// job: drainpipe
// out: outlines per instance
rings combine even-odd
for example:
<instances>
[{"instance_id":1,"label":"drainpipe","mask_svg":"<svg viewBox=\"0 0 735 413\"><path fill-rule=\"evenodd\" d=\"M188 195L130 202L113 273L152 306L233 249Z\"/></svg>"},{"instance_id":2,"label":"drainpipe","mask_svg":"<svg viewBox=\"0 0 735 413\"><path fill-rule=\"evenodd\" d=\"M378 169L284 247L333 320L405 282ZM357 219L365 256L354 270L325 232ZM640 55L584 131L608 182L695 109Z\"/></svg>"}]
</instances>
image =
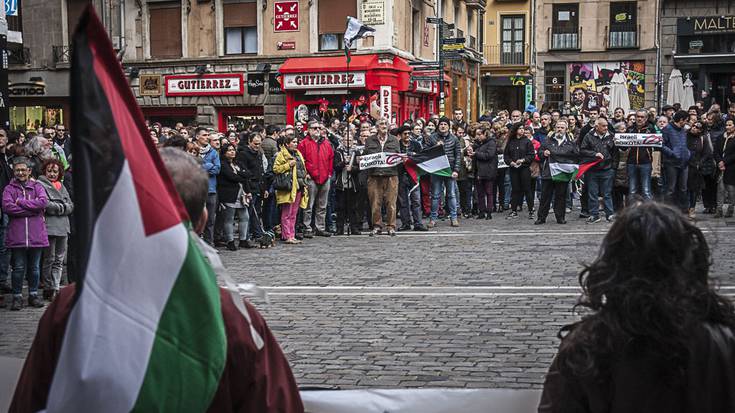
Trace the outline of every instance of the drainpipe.
<instances>
[{"instance_id":1,"label":"drainpipe","mask_svg":"<svg viewBox=\"0 0 735 413\"><path fill-rule=\"evenodd\" d=\"M532 99L536 104L537 98L536 94L537 86L537 77L536 54L536 38L535 34L536 30L536 0L532 0L531 9L531 26L532 30L529 30L530 44L531 44L530 49L530 61L529 74L532 74L531 79L533 80L532 89Z\"/></svg>"}]
</instances>

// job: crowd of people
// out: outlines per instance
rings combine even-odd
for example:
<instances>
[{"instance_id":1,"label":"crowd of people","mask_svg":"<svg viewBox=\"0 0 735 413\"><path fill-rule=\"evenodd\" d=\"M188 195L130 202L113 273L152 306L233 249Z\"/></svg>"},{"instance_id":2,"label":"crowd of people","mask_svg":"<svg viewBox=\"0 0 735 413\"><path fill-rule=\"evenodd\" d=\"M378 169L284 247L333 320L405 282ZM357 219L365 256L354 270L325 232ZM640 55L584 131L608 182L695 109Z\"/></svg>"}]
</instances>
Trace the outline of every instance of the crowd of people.
<instances>
[{"instance_id":1,"label":"crowd of people","mask_svg":"<svg viewBox=\"0 0 735 413\"><path fill-rule=\"evenodd\" d=\"M659 114L654 108L626 112L619 108L610 113L604 107L592 108L583 115L520 110L483 113L478 122L466 122L463 110L453 110L451 118L436 116L390 125L387 120L345 122L338 119L310 119L304 126L255 124L242 131L230 125L224 134L205 127L149 125L150 138L159 147L178 148L195 157L208 176L207 223L201 235L207 243L232 250L273 246L278 236L284 244L299 244L305 239L365 233L395 235L397 231L427 231L443 224L455 227L504 214L506 219L518 219L523 214L536 225L543 225L552 211L557 224L565 224L574 210L591 225L604 219L611 222L624 206L636 200L664 200L696 220L696 204L701 203L701 213L718 218L732 217L735 204L735 104L724 114L715 103L710 108L665 106ZM28 280L30 306L44 306L38 290L50 301L59 291L70 233L69 215L73 213L70 138L63 124L33 132L0 134L0 184L3 191L3 223L0 228L5 241L0 252L0 290L13 294L12 309L20 309L23 280ZM410 157L441 144L451 173L422 175L417 184L403 163L378 168L360 169L360 157L378 153L395 153ZM581 178L565 182L552 179L551 158L577 156L600 161ZM614 133L663 134L662 147L617 147Z\"/></svg>"}]
</instances>

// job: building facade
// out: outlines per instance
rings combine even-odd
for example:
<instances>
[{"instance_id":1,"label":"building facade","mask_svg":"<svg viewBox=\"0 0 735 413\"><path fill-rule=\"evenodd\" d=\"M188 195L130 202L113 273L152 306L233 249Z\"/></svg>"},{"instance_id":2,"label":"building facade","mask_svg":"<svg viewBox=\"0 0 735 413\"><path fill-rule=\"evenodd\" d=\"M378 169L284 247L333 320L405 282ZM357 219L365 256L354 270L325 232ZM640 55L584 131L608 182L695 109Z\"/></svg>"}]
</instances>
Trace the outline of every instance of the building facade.
<instances>
[{"instance_id":1,"label":"building facade","mask_svg":"<svg viewBox=\"0 0 735 413\"><path fill-rule=\"evenodd\" d=\"M461 60L447 61L444 68L447 106L464 109L471 117L476 115L480 56L478 36L483 0L96 0L94 5L108 32L121 60L133 92L146 118L151 121L169 125L178 122L211 126L224 131L230 123L242 128L253 122L282 123L295 121L295 108L315 114L358 115L363 110L398 121L439 112L439 81L414 80L415 71L408 65L413 61L437 61L438 26L427 22L427 18L440 16L455 25L455 37L465 37L468 51ZM69 111L69 67L71 36L75 23L88 2L83 0L23 0L17 17L9 17L11 77L11 125L18 128L65 122ZM347 16L354 16L376 29L374 36L356 42L352 49L353 60L369 66L349 68L359 80L346 85L335 81L348 72L342 41ZM323 73L324 82L300 88L284 80ZM292 63L288 76L280 68L291 59L301 59Z\"/></svg>"},{"instance_id":2,"label":"building facade","mask_svg":"<svg viewBox=\"0 0 735 413\"><path fill-rule=\"evenodd\" d=\"M657 1L593 1L574 2L550 0L541 0L536 2L535 46L537 51L537 83L536 94L537 106L547 109L557 109L571 113L584 113L592 106L607 106L609 102L610 80L615 72L619 71L625 74L631 109L653 106L656 100L657 50L656 45Z\"/></svg>"},{"instance_id":3,"label":"building facade","mask_svg":"<svg viewBox=\"0 0 735 413\"><path fill-rule=\"evenodd\" d=\"M508 1L493 1L488 4L484 18L484 63L481 68L482 110L515 109L524 110L532 99L533 77L532 62L534 37L531 2L527 0L510 0Z\"/></svg>"},{"instance_id":4,"label":"building facade","mask_svg":"<svg viewBox=\"0 0 735 413\"><path fill-rule=\"evenodd\" d=\"M725 112L727 102L735 102L735 71L732 66L735 62L735 4L713 0L707 0L694 2L669 0L662 2L660 23L661 39L661 101L666 102L666 93L671 72L675 68L680 69L685 80L688 76L695 85L695 99L700 100L702 91L706 91L713 98L713 102L722 105Z\"/></svg>"}]
</instances>

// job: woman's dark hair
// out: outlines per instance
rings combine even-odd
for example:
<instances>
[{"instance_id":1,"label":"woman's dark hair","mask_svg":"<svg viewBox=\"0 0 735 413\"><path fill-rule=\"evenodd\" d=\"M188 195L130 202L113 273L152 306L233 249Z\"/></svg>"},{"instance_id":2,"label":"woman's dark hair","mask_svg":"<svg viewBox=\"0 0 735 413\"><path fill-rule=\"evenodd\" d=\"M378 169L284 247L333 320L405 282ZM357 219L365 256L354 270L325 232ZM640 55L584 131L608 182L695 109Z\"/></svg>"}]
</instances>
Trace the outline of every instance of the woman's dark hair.
<instances>
[{"instance_id":1,"label":"woman's dark hair","mask_svg":"<svg viewBox=\"0 0 735 413\"><path fill-rule=\"evenodd\" d=\"M228 142L228 143L222 145L220 149L220 158L224 159L225 157L226 152L230 149L228 148L234 148L237 153L237 147L233 144Z\"/></svg>"},{"instance_id":2,"label":"woman's dark hair","mask_svg":"<svg viewBox=\"0 0 735 413\"><path fill-rule=\"evenodd\" d=\"M522 123L518 123L511 126L509 138L512 139L516 139L518 135L518 130L523 128L523 124Z\"/></svg>"},{"instance_id":3,"label":"woman's dark hair","mask_svg":"<svg viewBox=\"0 0 735 413\"><path fill-rule=\"evenodd\" d=\"M646 356L652 358L661 369L664 379L674 381L682 379L689 356L688 341L694 330L704 323L715 323L735 327L732 302L716 293L709 279L710 251L703 232L673 207L652 202L634 204L620 214L604 238L597 258L583 269L578 278L584 292L575 307L589 310L582 320L565 326L558 332L562 342L557 358L563 374L603 382L609 380L613 363L624 355Z\"/></svg>"},{"instance_id":4,"label":"woman's dark hair","mask_svg":"<svg viewBox=\"0 0 735 413\"><path fill-rule=\"evenodd\" d=\"M188 140L181 135L176 133L169 138L163 143L163 147L172 147L177 148L182 150L186 150Z\"/></svg>"}]
</instances>

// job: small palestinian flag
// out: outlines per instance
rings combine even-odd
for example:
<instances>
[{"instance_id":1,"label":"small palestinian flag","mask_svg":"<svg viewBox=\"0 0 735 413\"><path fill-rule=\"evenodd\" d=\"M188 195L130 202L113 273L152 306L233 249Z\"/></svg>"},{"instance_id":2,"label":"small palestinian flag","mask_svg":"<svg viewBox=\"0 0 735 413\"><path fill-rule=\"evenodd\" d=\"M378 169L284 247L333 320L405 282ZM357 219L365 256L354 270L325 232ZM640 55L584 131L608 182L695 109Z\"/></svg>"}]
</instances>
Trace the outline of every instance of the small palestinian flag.
<instances>
[{"instance_id":1,"label":"small palestinian flag","mask_svg":"<svg viewBox=\"0 0 735 413\"><path fill-rule=\"evenodd\" d=\"M451 176L452 172L447 155L445 154L443 146L439 145L435 145L411 156L404 162L404 168L414 182L418 182L419 175L428 174L447 177Z\"/></svg>"},{"instance_id":2,"label":"small palestinian flag","mask_svg":"<svg viewBox=\"0 0 735 413\"><path fill-rule=\"evenodd\" d=\"M76 268L72 269L78 278L74 305L70 312L48 397L47 412L206 411L215 394L225 366L227 343L216 276L196 245L190 230L186 211L145 128L144 121L104 28L91 5L86 8L74 35L71 80L74 180Z\"/></svg>"},{"instance_id":3,"label":"small palestinian flag","mask_svg":"<svg viewBox=\"0 0 735 413\"><path fill-rule=\"evenodd\" d=\"M593 167L600 163L604 159L596 158L593 160L583 160L580 164L578 168L578 171L575 179L581 179L583 175Z\"/></svg>"}]
</instances>

